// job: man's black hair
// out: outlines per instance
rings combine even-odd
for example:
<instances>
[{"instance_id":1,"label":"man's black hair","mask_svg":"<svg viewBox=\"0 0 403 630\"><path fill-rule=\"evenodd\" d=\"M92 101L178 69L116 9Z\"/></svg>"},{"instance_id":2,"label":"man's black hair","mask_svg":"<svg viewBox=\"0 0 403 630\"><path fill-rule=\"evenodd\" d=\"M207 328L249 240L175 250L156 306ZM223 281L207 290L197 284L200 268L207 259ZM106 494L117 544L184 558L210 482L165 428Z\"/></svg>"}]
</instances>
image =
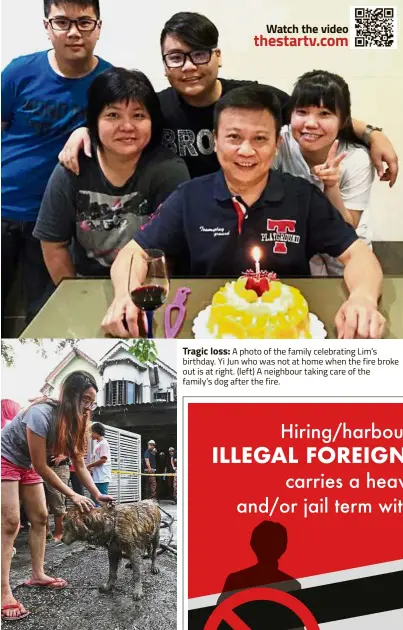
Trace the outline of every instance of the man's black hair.
<instances>
[{"instance_id":1,"label":"man's black hair","mask_svg":"<svg viewBox=\"0 0 403 630\"><path fill-rule=\"evenodd\" d=\"M217 47L219 33L215 25L206 17L198 13L188 12L179 12L172 16L165 24L161 33L160 44L162 49L166 36L172 36L194 49L209 49Z\"/></svg>"},{"instance_id":2,"label":"man's black hair","mask_svg":"<svg viewBox=\"0 0 403 630\"><path fill-rule=\"evenodd\" d=\"M98 422L96 422L91 425L91 431L103 437L105 436L105 430L104 426L100 423Z\"/></svg>"},{"instance_id":3,"label":"man's black hair","mask_svg":"<svg viewBox=\"0 0 403 630\"><path fill-rule=\"evenodd\" d=\"M52 5L58 7L66 5L74 5L79 6L84 8L88 7L92 7L95 13L97 19L100 19L100 13L99 0L44 0L44 14L47 19L49 15L51 10Z\"/></svg>"},{"instance_id":4,"label":"man's black hair","mask_svg":"<svg viewBox=\"0 0 403 630\"><path fill-rule=\"evenodd\" d=\"M217 133L220 115L225 109L243 109L259 111L267 109L273 117L275 122L276 138L278 138L282 124L281 105L279 99L271 89L266 86L255 84L245 86L241 86L230 91L217 101L214 108L214 131Z\"/></svg>"}]
</instances>

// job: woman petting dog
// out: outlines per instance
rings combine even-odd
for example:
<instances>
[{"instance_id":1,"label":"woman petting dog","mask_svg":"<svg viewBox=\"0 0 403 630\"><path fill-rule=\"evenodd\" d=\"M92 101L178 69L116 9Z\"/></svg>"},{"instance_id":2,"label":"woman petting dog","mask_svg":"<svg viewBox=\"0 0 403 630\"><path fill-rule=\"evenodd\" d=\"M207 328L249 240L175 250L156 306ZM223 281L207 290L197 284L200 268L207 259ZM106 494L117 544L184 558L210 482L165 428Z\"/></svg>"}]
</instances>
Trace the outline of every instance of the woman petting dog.
<instances>
[{"instance_id":1,"label":"woman petting dog","mask_svg":"<svg viewBox=\"0 0 403 630\"><path fill-rule=\"evenodd\" d=\"M1 530L2 544L1 593L1 619L14 620L22 619L31 613L12 595L10 583L10 570L13 546L19 527L19 500L21 499L30 522L29 543L32 562L31 578L24 583L28 587L59 589L67 587L67 582L63 579L47 575L44 570L44 561L46 542L47 509L44 488L44 481L68 498L83 512L95 506L90 499L76 493L59 478L47 463L49 452L56 456L63 452L70 457L80 480L97 502L107 503L114 499L110 495L102 495L95 485L84 463L84 456L90 432L90 415L96 404L97 385L92 375L83 371L75 371L67 376L63 384L59 401L45 398L37 400L26 410L20 412L1 432L1 477L2 495Z\"/></svg>"}]
</instances>

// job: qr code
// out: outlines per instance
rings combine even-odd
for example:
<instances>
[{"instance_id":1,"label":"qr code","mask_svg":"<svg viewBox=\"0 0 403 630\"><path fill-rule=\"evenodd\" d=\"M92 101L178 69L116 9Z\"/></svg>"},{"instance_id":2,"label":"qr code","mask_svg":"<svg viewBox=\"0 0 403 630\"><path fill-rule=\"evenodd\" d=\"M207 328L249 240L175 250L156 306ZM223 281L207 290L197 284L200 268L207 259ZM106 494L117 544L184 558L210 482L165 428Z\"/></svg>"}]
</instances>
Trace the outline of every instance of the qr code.
<instances>
[{"instance_id":1,"label":"qr code","mask_svg":"<svg viewBox=\"0 0 403 630\"><path fill-rule=\"evenodd\" d=\"M397 49L397 7L377 7L373 6L359 7L350 7L350 48L378 48Z\"/></svg>"}]
</instances>

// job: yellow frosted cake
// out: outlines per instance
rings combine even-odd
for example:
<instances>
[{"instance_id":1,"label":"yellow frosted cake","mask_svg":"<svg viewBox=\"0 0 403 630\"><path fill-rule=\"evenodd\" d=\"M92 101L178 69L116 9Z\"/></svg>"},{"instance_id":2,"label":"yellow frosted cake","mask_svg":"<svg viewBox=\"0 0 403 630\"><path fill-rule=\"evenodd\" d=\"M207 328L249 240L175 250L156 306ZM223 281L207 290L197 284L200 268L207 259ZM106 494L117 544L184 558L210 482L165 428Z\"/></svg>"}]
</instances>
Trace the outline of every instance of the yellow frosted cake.
<instances>
[{"instance_id":1,"label":"yellow frosted cake","mask_svg":"<svg viewBox=\"0 0 403 630\"><path fill-rule=\"evenodd\" d=\"M311 338L310 329L309 311L307 302L298 289L284 284L277 280L273 280L274 274L269 274L260 278L244 276L235 281L227 283L214 294L207 324L208 332L215 338L259 338L286 339Z\"/></svg>"}]
</instances>

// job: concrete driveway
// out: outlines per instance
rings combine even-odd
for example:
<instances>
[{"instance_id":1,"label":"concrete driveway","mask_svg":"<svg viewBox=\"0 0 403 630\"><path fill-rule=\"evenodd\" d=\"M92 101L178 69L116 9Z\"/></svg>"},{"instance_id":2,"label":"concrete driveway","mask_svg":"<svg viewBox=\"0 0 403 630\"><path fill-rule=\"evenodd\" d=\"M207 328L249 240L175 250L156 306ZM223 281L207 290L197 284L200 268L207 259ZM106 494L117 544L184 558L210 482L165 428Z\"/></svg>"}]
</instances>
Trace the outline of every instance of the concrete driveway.
<instances>
[{"instance_id":1,"label":"concrete driveway","mask_svg":"<svg viewBox=\"0 0 403 630\"><path fill-rule=\"evenodd\" d=\"M28 630L108 630L171 630L177 627L177 575L176 556L167 551L158 557L159 574L155 576L150 572L151 561L147 559L143 560L143 584L144 596L140 602L134 602L132 596L131 571L125 568L125 561L121 562L115 592L106 595L99 593L98 587L105 579L108 573L107 551L102 548L90 549L86 543L78 542L69 547L62 544L48 543L46 551L46 570L49 574L64 578L69 582L69 586L64 590L37 589L24 587L23 583L29 576L30 561L26 533L20 533L16 540L17 553L12 562L11 581L15 596L32 614L26 618L12 623ZM163 501L160 506L176 518L176 507ZM161 542L167 541L168 529L161 529ZM172 544L176 545L176 519ZM4 627L11 628L11 622L4 621Z\"/></svg>"}]
</instances>

